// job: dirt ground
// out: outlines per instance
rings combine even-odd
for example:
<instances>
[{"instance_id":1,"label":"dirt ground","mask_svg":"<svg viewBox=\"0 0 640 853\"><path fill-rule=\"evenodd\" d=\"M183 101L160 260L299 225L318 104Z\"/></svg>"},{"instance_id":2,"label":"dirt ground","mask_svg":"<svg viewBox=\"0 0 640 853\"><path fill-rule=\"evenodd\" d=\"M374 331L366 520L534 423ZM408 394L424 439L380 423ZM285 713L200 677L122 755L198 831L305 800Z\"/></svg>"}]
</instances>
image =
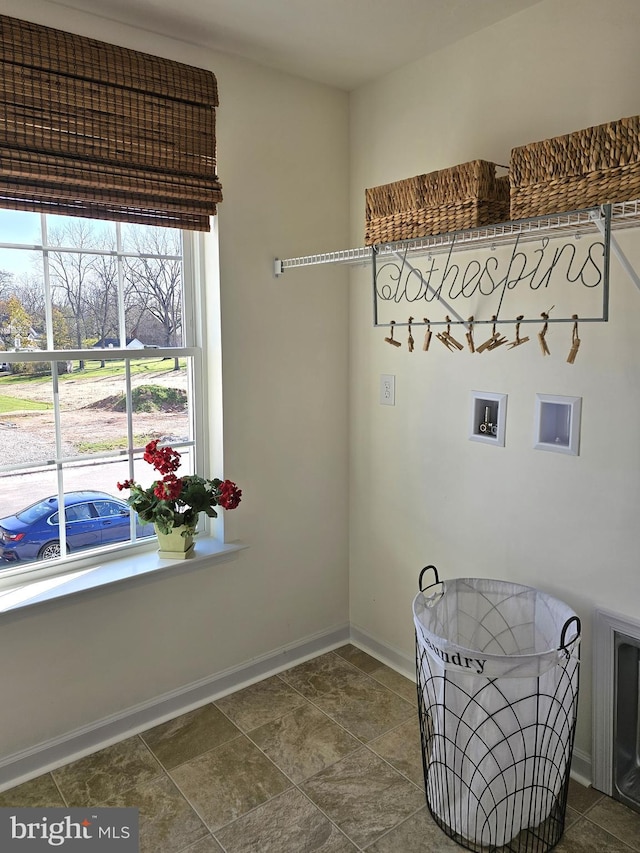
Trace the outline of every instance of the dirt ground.
<instances>
[{"instance_id":1,"label":"dirt ground","mask_svg":"<svg viewBox=\"0 0 640 853\"><path fill-rule=\"evenodd\" d=\"M0 441L3 447L3 465L35 461L46 447L45 456L50 457L55 447L54 434L54 420L53 411L13 414L10 419L0 422ZM61 412L61 422L64 452L69 455L76 455L78 443L120 438L127 435L126 414L81 409ZM133 418L134 434L148 436L147 441L156 438L170 441L187 435L188 421L186 414L166 413L138 413Z\"/></svg>"},{"instance_id":2,"label":"dirt ground","mask_svg":"<svg viewBox=\"0 0 640 853\"><path fill-rule=\"evenodd\" d=\"M84 407L113 395L124 392L124 378L119 376L96 377L81 375L73 379L73 374L69 374L59 382L61 407L67 409L75 409ZM154 384L186 390L187 378L185 370L165 369L133 374L132 379L132 387L147 384ZM50 385L43 383L27 383L24 387L17 383L11 386L3 384L1 391L2 395L18 397L44 403L52 403Z\"/></svg>"},{"instance_id":3,"label":"dirt ground","mask_svg":"<svg viewBox=\"0 0 640 853\"><path fill-rule=\"evenodd\" d=\"M124 383L122 377L105 377L91 378L79 377L60 381L61 424L64 442L70 449L80 442L115 438L126 435L126 414L95 408L101 401L124 392ZM28 451L30 437L53 444L53 409L39 411L10 413L0 417L0 429L3 442L17 430L24 451ZM187 424L187 413L156 413L134 413L133 418L134 434L147 434L152 438L168 436L183 435ZM165 370L148 374L137 374L132 377L132 384L134 388L144 384L155 384L187 390L186 371ZM51 404L50 386L45 383L36 385L3 387L1 394ZM30 461L34 458L31 452L31 459L9 460L4 449L5 464L20 461Z\"/></svg>"}]
</instances>

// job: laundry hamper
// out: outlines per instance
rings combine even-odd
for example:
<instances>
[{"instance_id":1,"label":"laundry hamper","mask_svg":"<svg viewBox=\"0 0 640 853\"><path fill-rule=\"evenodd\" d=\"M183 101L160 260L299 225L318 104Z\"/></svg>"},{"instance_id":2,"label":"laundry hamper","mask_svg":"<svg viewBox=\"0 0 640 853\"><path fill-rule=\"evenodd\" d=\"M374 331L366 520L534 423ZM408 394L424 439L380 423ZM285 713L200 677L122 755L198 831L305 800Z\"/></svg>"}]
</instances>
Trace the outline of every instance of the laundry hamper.
<instances>
[{"instance_id":1,"label":"laundry hamper","mask_svg":"<svg viewBox=\"0 0 640 853\"><path fill-rule=\"evenodd\" d=\"M445 833L462 846L480 853L510 851L514 853L541 853L555 847L563 833L578 699L580 620L568 605L531 587L490 579L462 578L440 582L436 567L428 566L420 573L418 594L413 601L419 713L426 797L432 816ZM423 588L423 577L433 571L434 582Z\"/></svg>"}]
</instances>

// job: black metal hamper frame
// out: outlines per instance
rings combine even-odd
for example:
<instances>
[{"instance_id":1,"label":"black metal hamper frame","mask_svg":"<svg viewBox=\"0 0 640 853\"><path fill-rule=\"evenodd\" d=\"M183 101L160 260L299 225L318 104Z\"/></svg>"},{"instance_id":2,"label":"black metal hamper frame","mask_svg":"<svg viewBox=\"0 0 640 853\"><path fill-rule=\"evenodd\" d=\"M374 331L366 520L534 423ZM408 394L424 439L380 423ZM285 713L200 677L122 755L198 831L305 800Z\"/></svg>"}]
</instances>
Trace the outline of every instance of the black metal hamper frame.
<instances>
[{"instance_id":1,"label":"black metal hamper frame","mask_svg":"<svg viewBox=\"0 0 640 853\"><path fill-rule=\"evenodd\" d=\"M416 661L418 708L426 800L433 819L448 836L463 847L481 853L545 853L557 845L564 831L570 768L576 725L579 667L579 641L573 654L567 648L579 639L581 631L580 619L576 615L565 623L561 631L559 664L562 669L554 697L540 691L540 677L536 677L537 693L527 697L536 701L536 720L523 727L517 709L499 688L500 678L485 678L492 692L497 689L506 702L499 712L509 709L519 726L515 733L502 730L495 713L487 713L486 721L503 733L499 748L511 750L512 763L502 774L483 778L480 764L457 743L458 736L467 725L447 703L447 689L455 688L456 696L467 695L467 709L472 703L481 708L483 689L465 693L461 686L464 676L458 675L455 685L451 685L447 669L443 667L441 672L434 668L435 660L416 634ZM486 785L492 808L481 807L468 784L458 772L453 775L449 757L452 751L468 773L471 769L474 785ZM499 808L511 811L511 825L521 827L509 841L499 843L490 829ZM504 773L511 770L516 776L517 764L534 763L533 782L515 791L509 791ZM420 572L418 585L420 593L440 584L437 568L430 564ZM486 750L483 760L496 748L482 737L482 726L473 732L474 744L482 743ZM534 725L535 756L526 753L525 733ZM518 758L510 746L514 735L519 735L526 756ZM548 816L536 825L534 812L542 805ZM433 571L436 580L425 588L421 585L427 571ZM550 704L546 719L539 719L541 699ZM472 831L465 836L456 830L456 818L459 827L462 820ZM567 643L567 630L575 621L577 632ZM553 729L553 736L544 740L545 729ZM493 795L495 788L504 788L504 795ZM442 731L438 730L438 720L447 721ZM436 800L441 805L439 814L435 805Z\"/></svg>"}]
</instances>

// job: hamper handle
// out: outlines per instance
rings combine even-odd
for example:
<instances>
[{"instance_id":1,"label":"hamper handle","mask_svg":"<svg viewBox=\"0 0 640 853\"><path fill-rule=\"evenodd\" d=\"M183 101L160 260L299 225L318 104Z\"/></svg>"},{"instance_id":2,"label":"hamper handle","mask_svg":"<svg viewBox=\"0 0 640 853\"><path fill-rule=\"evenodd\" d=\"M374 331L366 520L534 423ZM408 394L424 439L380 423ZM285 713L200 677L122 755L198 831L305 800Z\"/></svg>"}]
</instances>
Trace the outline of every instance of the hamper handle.
<instances>
[{"instance_id":1,"label":"hamper handle","mask_svg":"<svg viewBox=\"0 0 640 853\"><path fill-rule=\"evenodd\" d=\"M419 589L421 592L430 587L436 585L440 583L438 573L436 566L432 565L428 565L421 570L419 577ZM424 575L428 570L433 570L435 577L435 581L427 587L423 588L422 584L422 580Z\"/></svg>"},{"instance_id":2,"label":"hamper handle","mask_svg":"<svg viewBox=\"0 0 640 853\"><path fill-rule=\"evenodd\" d=\"M561 641L559 649L566 650L567 643L566 640L566 634L569 627L574 621L576 624L576 636L569 642L574 642L581 634L581 621L578 616L573 616L566 621L563 627L561 634Z\"/></svg>"}]
</instances>

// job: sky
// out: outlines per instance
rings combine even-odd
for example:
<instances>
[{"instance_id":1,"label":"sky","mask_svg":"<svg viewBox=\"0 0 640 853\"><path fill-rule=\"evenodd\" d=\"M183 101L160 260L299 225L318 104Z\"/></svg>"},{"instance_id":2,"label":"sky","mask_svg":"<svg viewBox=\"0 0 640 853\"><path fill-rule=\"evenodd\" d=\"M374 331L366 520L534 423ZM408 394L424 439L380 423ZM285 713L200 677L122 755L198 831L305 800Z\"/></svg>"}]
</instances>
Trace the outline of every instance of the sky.
<instances>
[{"instance_id":1,"label":"sky","mask_svg":"<svg viewBox=\"0 0 640 853\"><path fill-rule=\"evenodd\" d=\"M19 275L33 271L32 254L29 250L21 249L10 249L2 248L2 244L11 243L18 243L34 245L41 243L40 218L39 214L33 213L0 209L0 269Z\"/></svg>"}]
</instances>

